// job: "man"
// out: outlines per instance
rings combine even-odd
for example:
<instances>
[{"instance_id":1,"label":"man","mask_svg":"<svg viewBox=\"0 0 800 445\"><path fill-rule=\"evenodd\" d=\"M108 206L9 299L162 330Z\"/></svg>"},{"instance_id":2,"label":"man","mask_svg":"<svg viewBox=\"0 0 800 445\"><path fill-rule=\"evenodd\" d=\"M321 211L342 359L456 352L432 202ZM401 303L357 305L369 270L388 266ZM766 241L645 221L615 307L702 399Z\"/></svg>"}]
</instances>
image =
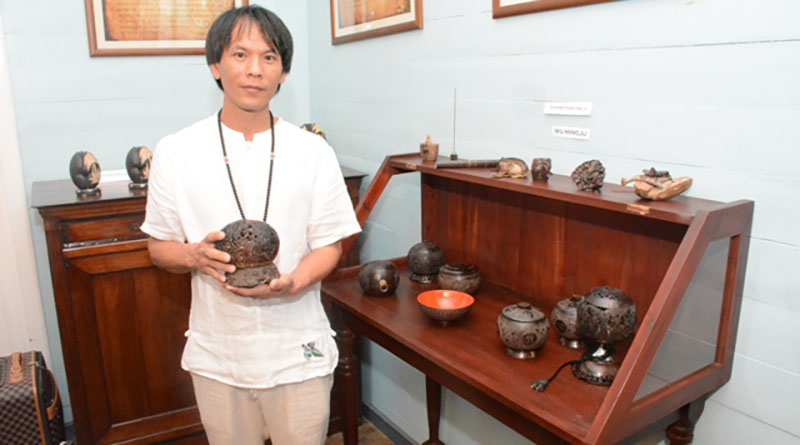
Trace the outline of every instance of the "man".
<instances>
[{"instance_id":1,"label":"man","mask_svg":"<svg viewBox=\"0 0 800 445\"><path fill-rule=\"evenodd\" d=\"M360 231L334 153L323 139L272 115L270 102L291 69L292 37L281 20L273 13L256 5L224 12L211 26L206 41L206 55L210 70L224 94L222 111L160 141L153 157L146 217L142 229L151 236L148 246L154 265L175 273L192 272L192 304L182 367L191 373L203 425L211 444L261 444L268 436L274 445L323 444L328 424L330 390L338 353L327 317L320 302L319 283L336 265L341 254L340 240ZM219 229L238 219L259 220L263 217L278 233L281 245L275 262L281 277L253 288L236 288L225 283L225 272L235 271L228 254L214 248L214 243L225 236Z\"/></svg>"}]
</instances>

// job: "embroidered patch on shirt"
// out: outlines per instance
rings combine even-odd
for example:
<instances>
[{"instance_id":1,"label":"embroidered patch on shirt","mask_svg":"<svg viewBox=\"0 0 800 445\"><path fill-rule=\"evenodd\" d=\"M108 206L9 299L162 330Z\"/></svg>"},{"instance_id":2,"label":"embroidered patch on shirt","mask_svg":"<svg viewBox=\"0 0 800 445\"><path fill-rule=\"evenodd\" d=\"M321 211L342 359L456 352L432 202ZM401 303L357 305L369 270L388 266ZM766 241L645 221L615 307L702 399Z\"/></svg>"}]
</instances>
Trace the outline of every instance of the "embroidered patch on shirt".
<instances>
[{"instance_id":1,"label":"embroidered patch on shirt","mask_svg":"<svg viewBox=\"0 0 800 445\"><path fill-rule=\"evenodd\" d=\"M305 344L302 344L303 351L303 355L308 361L313 357L322 357L325 355L315 347L315 342L309 342Z\"/></svg>"}]
</instances>

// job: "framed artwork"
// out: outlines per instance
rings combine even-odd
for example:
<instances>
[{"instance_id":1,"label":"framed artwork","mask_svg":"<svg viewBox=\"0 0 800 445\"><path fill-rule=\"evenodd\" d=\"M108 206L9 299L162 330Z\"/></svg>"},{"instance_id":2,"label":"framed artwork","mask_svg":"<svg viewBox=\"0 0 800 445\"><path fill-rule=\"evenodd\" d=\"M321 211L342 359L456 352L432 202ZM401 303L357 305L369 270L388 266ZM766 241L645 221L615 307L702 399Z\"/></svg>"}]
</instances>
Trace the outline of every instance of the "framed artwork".
<instances>
[{"instance_id":1,"label":"framed artwork","mask_svg":"<svg viewBox=\"0 0 800 445\"><path fill-rule=\"evenodd\" d=\"M332 41L333 45L369 38L421 28L423 27L422 12L422 0L330 0L331 8L331 19Z\"/></svg>"},{"instance_id":2,"label":"framed artwork","mask_svg":"<svg viewBox=\"0 0 800 445\"><path fill-rule=\"evenodd\" d=\"M614 0L492 0L492 6L493 18L498 18L516 15L577 6L613 1Z\"/></svg>"},{"instance_id":3,"label":"framed artwork","mask_svg":"<svg viewBox=\"0 0 800 445\"><path fill-rule=\"evenodd\" d=\"M205 37L208 29L219 14L228 9L249 4L247 0L84 0L85 6L90 53L92 57L103 56L204 54Z\"/></svg>"}]
</instances>

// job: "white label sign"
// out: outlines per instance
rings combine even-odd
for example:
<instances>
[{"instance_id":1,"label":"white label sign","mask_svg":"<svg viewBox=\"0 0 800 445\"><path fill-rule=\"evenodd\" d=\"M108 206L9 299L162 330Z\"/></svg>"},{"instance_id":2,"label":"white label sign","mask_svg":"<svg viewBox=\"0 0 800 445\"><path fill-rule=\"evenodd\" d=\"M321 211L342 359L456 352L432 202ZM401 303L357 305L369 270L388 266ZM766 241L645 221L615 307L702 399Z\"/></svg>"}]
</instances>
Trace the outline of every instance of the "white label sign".
<instances>
[{"instance_id":1,"label":"white label sign","mask_svg":"<svg viewBox=\"0 0 800 445\"><path fill-rule=\"evenodd\" d=\"M546 102L544 106L544 114L559 115L589 116L592 112L592 103L572 102Z\"/></svg>"},{"instance_id":2,"label":"white label sign","mask_svg":"<svg viewBox=\"0 0 800 445\"><path fill-rule=\"evenodd\" d=\"M584 140L590 140L590 129L585 128L581 128L558 126L552 126L552 132L553 136L557 137Z\"/></svg>"}]
</instances>

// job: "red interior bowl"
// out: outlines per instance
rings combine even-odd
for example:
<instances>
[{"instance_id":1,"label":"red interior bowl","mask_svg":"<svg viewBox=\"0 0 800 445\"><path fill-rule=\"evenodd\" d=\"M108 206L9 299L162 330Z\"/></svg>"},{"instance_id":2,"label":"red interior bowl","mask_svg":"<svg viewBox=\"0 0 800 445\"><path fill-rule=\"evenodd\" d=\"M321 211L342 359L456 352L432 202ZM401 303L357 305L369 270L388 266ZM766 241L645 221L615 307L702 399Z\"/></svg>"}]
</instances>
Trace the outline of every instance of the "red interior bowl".
<instances>
[{"instance_id":1,"label":"red interior bowl","mask_svg":"<svg viewBox=\"0 0 800 445\"><path fill-rule=\"evenodd\" d=\"M466 293L452 290L431 290L420 293L417 298L418 303L420 308L427 316L441 324L445 325L452 321L459 319L468 313L474 302L474 297Z\"/></svg>"}]
</instances>

